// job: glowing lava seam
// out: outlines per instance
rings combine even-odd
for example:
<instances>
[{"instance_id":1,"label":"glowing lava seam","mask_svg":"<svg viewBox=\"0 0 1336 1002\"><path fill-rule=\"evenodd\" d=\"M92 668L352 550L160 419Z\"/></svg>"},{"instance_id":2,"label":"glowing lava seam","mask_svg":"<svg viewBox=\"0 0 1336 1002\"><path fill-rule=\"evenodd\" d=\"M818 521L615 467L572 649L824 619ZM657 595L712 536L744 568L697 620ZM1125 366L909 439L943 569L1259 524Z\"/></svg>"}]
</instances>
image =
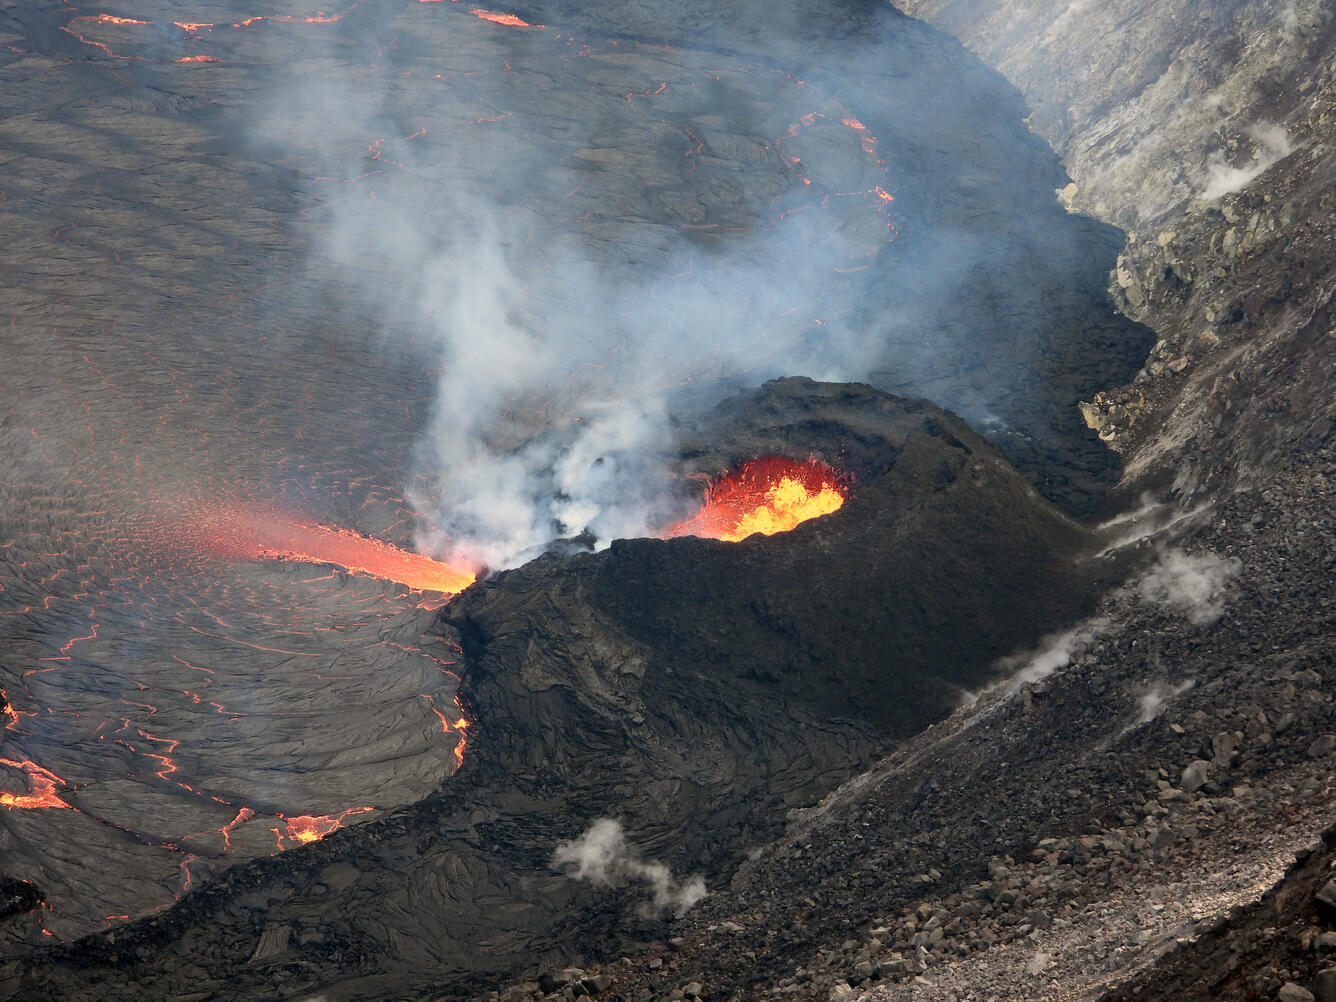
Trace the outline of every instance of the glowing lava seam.
<instances>
[{"instance_id":1,"label":"glowing lava seam","mask_svg":"<svg viewBox=\"0 0 1336 1002\"><path fill-rule=\"evenodd\" d=\"M847 495L847 487L836 471L814 459L801 462L771 455L750 461L711 483L699 511L689 519L679 522L660 534L660 538L698 536L736 542L758 533L768 535L789 530L807 520L834 512L842 506Z\"/></svg>"}]
</instances>

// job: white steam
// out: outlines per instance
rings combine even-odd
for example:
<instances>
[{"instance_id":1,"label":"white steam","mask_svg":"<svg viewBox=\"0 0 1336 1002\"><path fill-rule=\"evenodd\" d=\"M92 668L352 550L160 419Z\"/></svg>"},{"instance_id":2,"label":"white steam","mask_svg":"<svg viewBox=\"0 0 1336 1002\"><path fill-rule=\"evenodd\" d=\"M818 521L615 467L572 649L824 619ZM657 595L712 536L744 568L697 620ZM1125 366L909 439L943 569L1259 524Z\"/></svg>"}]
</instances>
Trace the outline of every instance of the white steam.
<instances>
[{"instance_id":1,"label":"white steam","mask_svg":"<svg viewBox=\"0 0 1336 1002\"><path fill-rule=\"evenodd\" d=\"M633 882L647 883L653 896L647 910L655 912L671 911L674 915L682 915L707 895L703 877L693 876L679 882L674 880L668 867L663 863L643 860L635 849L628 844L621 823L612 819L598 819L580 838L559 845L553 856L553 865L573 879L589 881L597 886L614 887Z\"/></svg>"},{"instance_id":2,"label":"white steam","mask_svg":"<svg viewBox=\"0 0 1336 1002\"><path fill-rule=\"evenodd\" d=\"M1205 505L1181 512L1172 502L1158 502L1148 493L1143 493L1140 506L1136 509L1122 513L1095 527L1105 545L1098 555L1102 557L1133 544L1139 545L1186 522L1196 519L1209 512L1211 505Z\"/></svg>"},{"instance_id":3,"label":"white steam","mask_svg":"<svg viewBox=\"0 0 1336 1002\"><path fill-rule=\"evenodd\" d=\"M1035 648L1003 658L997 664L998 669L1007 672L1009 676L1004 684L1010 689L1017 689L1024 685L1040 681L1070 663L1072 659L1088 649L1110 622L1105 618L1101 617L1086 621L1070 630L1045 636Z\"/></svg>"},{"instance_id":4,"label":"white steam","mask_svg":"<svg viewBox=\"0 0 1336 1002\"><path fill-rule=\"evenodd\" d=\"M1005 698L1015 694L1025 686L1045 679L1083 653L1100 637L1110 622L1106 617L1096 617L1084 621L1071 629L1043 636L1036 646L1001 658L994 664L994 670L1004 676L1000 680L976 691L962 691L961 706L970 706L987 694L1002 690Z\"/></svg>"},{"instance_id":5,"label":"white steam","mask_svg":"<svg viewBox=\"0 0 1336 1002\"><path fill-rule=\"evenodd\" d=\"M1154 682L1138 699L1138 707L1139 711L1138 724L1149 722L1157 716L1169 700L1194 687L1195 681L1189 680L1174 686L1170 686L1163 682Z\"/></svg>"},{"instance_id":6,"label":"white steam","mask_svg":"<svg viewBox=\"0 0 1336 1002\"><path fill-rule=\"evenodd\" d=\"M765 376L800 370L828 377L858 373L865 348L842 353L853 368L842 370L834 361L836 342L799 363L783 345L756 341L756 319L770 319L793 290L726 260L704 265L734 275L728 297L693 286L650 294L638 283L620 287L571 246L543 275L518 279L509 264L494 220L480 221L467 254L454 247L425 268L419 322L437 346L442 369L435 407L419 449L419 466L432 474L425 495L411 498L419 510L432 511L451 536L450 555L497 568L513 563L554 538L589 530L605 543L616 536L642 535L667 521L662 506L669 493L662 472L649 468L654 455L671 448L668 396L680 386L744 369ZM436 540L420 536L418 545L440 550Z\"/></svg>"},{"instance_id":7,"label":"white steam","mask_svg":"<svg viewBox=\"0 0 1336 1002\"><path fill-rule=\"evenodd\" d=\"M1218 621L1224 612L1228 585L1240 572L1242 565L1239 560L1208 553L1189 554L1172 550L1165 553L1137 585L1141 599L1182 615L1195 625L1208 626Z\"/></svg>"},{"instance_id":8,"label":"white steam","mask_svg":"<svg viewBox=\"0 0 1336 1002\"><path fill-rule=\"evenodd\" d=\"M1245 167L1236 167L1227 163L1222 152L1217 151L1209 156L1206 167L1205 185L1201 195L1202 199L1211 200L1240 191L1268 169L1292 152L1292 146L1285 128L1275 123L1260 122L1247 129L1247 133L1257 144L1251 163Z\"/></svg>"},{"instance_id":9,"label":"white steam","mask_svg":"<svg viewBox=\"0 0 1336 1002\"><path fill-rule=\"evenodd\" d=\"M359 272L367 258L393 264L391 320L413 333L415 347L439 374L435 404L418 446L417 466L425 475L410 500L431 522L419 528L418 549L495 568L517 563L554 538L590 531L604 544L618 536L643 535L671 520L672 484L653 460L672 446L669 404L683 389L712 383L724 387L797 372L825 380L864 376L881 345L842 324L830 299L831 275L853 254L840 232L807 246L783 222L759 236L741 235L719 246L687 247L665 227L647 227L643 235L617 223L612 257L635 252L649 258L650 267L606 263L607 250L566 235L539 252L532 247L529 216L513 217L483 200L448 208L449 228L432 235L422 219L404 207L401 201L340 202L328 255ZM677 267L685 277L665 281L664 267ZM829 318L818 324L812 318L817 308Z\"/></svg>"}]
</instances>

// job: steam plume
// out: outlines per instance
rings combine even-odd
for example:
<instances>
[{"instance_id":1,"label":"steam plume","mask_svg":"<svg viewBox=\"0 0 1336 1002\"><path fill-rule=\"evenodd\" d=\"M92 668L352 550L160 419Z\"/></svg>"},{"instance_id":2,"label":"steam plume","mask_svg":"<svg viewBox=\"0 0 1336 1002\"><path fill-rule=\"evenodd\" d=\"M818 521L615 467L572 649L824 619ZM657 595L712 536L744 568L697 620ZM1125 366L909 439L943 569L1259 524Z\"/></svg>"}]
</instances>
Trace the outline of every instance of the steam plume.
<instances>
[{"instance_id":1,"label":"steam plume","mask_svg":"<svg viewBox=\"0 0 1336 1002\"><path fill-rule=\"evenodd\" d=\"M1182 551L1166 551L1139 583L1138 588L1141 598L1182 615L1195 625L1210 626L1219 620L1225 610L1227 584L1241 571L1242 563L1235 558L1227 558L1211 553L1188 554Z\"/></svg>"},{"instance_id":2,"label":"steam plume","mask_svg":"<svg viewBox=\"0 0 1336 1002\"><path fill-rule=\"evenodd\" d=\"M1088 650L1110 624L1108 617L1096 617L1084 621L1069 630L1044 636L1036 647L1003 657L996 662L995 669L1005 677L981 690L962 692L961 705L972 705L983 695L1000 689L1011 696L1024 686L1043 680Z\"/></svg>"},{"instance_id":3,"label":"steam plume","mask_svg":"<svg viewBox=\"0 0 1336 1002\"><path fill-rule=\"evenodd\" d=\"M353 197L335 204L336 222L327 253L353 271L369 257L393 264L390 324L408 330L441 373L434 408L420 442L416 465L426 474L414 506L432 516L418 536L419 549L497 568L514 563L557 536L589 530L601 539L644 533L674 516L671 485L650 468L649 458L672 447L669 411L696 387L715 386L714 399L728 388L794 372L827 379L852 379L867 373L879 345L837 319L814 321L815 312L836 312L829 289L835 270L862 255L837 231L813 243L796 222L767 225L763 236L741 234L711 243L692 242L675 228L618 224L609 227L616 251L557 233L541 252L533 245L534 220L479 197L462 204L451 197L424 212L410 178L386 180L387 192L371 206ZM496 189L520 183L492 164ZM619 260L628 250L645 261L638 267ZM851 155L859 154L856 134L850 131Z\"/></svg>"},{"instance_id":4,"label":"steam plume","mask_svg":"<svg viewBox=\"0 0 1336 1002\"><path fill-rule=\"evenodd\" d=\"M1139 712L1138 723L1145 723L1155 718L1160 713L1167 701L1191 689L1195 684L1195 680L1189 680L1172 686L1164 682L1154 682L1138 699Z\"/></svg>"},{"instance_id":5,"label":"steam plume","mask_svg":"<svg viewBox=\"0 0 1336 1002\"><path fill-rule=\"evenodd\" d=\"M1292 152L1292 147L1287 133L1283 126L1267 122L1260 122L1246 129L1248 135L1257 143L1252 162L1246 167L1234 167L1226 162L1222 153L1214 153L1208 158L1205 187L1201 197L1207 200L1213 200L1241 190L1272 166Z\"/></svg>"},{"instance_id":6,"label":"steam plume","mask_svg":"<svg viewBox=\"0 0 1336 1002\"><path fill-rule=\"evenodd\" d=\"M677 916L683 914L706 895L703 877L693 876L679 882L674 880L668 867L662 863L643 860L627 842L621 824L613 819L599 819L578 839L559 845L553 856L553 866L566 872L572 879L589 881L597 886L614 887L633 881L647 883L652 893L650 910L657 912L670 911Z\"/></svg>"}]
</instances>

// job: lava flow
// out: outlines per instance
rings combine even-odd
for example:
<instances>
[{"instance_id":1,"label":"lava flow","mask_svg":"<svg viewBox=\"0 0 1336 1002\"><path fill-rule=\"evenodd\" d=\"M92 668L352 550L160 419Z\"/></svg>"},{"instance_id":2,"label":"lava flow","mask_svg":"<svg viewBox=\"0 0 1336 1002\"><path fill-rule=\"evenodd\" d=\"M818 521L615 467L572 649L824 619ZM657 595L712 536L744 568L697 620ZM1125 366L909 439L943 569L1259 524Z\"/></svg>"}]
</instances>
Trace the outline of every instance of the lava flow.
<instances>
[{"instance_id":1,"label":"lava flow","mask_svg":"<svg viewBox=\"0 0 1336 1002\"><path fill-rule=\"evenodd\" d=\"M474 582L476 576L472 571L440 562L350 530L328 525L304 523L293 518L275 514L237 511L217 514L208 520L210 548L221 555L244 560L285 560L336 565L349 573L398 582L413 590L456 594Z\"/></svg>"},{"instance_id":2,"label":"lava flow","mask_svg":"<svg viewBox=\"0 0 1336 1002\"><path fill-rule=\"evenodd\" d=\"M832 468L812 458L802 462L771 455L750 461L710 484L700 510L692 517L674 525L661 534L661 538L698 536L736 542L758 533L768 535L789 530L807 520L833 512L841 507L848 492L841 478Z\"/></svg>"},{"instance_id":3,"label":"lava flow","mask_svg":"<svg viewBox=\"0 0 1336 1002\"><path fill-rule=\"evenodd\" d=\"M29 794L15 794L7 792L0 792L0 805L10 809L67 808L71 806L59 797L55 791L64 781L39 765L30 761L16 761L0 757L0 763L23 772L28 777L31 791Z\"/></svg>"},{"instance_id":4,"label":"lava flow","mask_svg":"<svg viewBox=\"0 0 1336 1002\"><path fill-rule=\"evenodd\" d=\"M469 12L478 18L498 24L513 27L521 27L544 28L544 25L535 25L528 22L515 15L511 14L480 9L474 9Z\"/></svg>"}]
</instances>

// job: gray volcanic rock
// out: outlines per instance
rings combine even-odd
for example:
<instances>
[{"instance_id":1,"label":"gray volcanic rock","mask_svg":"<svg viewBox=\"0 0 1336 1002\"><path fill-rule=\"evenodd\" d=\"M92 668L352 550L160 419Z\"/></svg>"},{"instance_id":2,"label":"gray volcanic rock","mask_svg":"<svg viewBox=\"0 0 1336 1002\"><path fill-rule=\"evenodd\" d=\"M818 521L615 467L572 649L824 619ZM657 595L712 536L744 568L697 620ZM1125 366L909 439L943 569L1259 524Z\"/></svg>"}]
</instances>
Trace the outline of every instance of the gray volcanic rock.
<instances>
[{"instance_id":1,"label":"gray volcanic rock","mask_svg":"<svg viewBox=\"0 0 1336 1002\"><path fill-rule=\"evenodd\" d=\"M30 911L38 906L42 899L40 889L29 881L15 879L5 876L0 876L0 919L7 918L13 915Z\"/></svg>"}]
</instances>

